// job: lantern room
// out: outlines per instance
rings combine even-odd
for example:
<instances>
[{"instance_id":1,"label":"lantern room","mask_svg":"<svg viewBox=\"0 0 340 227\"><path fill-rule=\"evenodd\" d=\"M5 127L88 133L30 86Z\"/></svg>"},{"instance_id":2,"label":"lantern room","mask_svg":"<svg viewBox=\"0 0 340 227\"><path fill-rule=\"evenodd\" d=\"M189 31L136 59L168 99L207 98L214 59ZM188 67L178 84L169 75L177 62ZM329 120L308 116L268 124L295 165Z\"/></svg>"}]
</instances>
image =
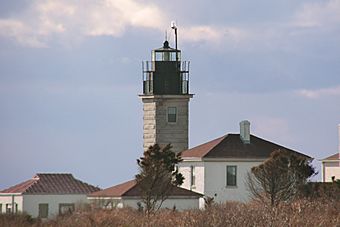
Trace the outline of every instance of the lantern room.
<instances>
[{"instance_id":1,"label":"lantern room","mask_svg":"<svg viewBox=\"0 0 340 227\"><path fill-rule=\"evenodd\" d=\"M177 49L171 48L168 41L165 41L162 48L154 49L151 55L151 61L145 61L142 66L143 70L143 95L179 95L188 94L189 90L189 62L181 61L181 51Z\"/></svg>"}]
</instances>

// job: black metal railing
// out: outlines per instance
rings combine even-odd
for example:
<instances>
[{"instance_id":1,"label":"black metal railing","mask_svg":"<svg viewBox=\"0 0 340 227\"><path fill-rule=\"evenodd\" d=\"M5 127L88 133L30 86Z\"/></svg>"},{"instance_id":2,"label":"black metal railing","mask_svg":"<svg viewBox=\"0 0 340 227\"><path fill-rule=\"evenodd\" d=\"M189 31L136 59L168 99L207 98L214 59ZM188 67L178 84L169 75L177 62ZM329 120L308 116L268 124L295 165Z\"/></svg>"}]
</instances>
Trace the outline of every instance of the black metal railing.
<instances>
[{"instance_id":1,"label":"black metal railing","mask_svg":"<svg viewBox=\"0 0 340 227\"><path fill-rule=\"evenodd\" d=\"M153 86L153 79L155 70L155 61L143 61L142 63L142 67L143 93L146 94L153 94L154 91ZM179 67L179 71L181 80L181 84L178 86L181 86L181 94L189 94L189 76L190 62L188 61L180 61L182 62L178 62Z\"/></svg>"}]
</instances>

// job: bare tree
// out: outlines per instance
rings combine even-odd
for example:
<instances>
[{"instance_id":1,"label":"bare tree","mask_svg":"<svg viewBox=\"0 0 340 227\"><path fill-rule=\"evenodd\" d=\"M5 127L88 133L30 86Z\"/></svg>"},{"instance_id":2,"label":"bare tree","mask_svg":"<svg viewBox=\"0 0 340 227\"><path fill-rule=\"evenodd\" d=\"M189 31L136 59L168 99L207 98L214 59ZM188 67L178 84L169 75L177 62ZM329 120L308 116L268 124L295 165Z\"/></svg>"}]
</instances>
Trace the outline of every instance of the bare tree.
<instances>
[{"instance_id":1,"label":"bare tree","mask_svg":"<svg viewBox=\"0 0 340 227\"><path fill-rule=\"evenodd\" d=\"M141 190L142 200L144 204L145 211L148 215L152 212L156 211L160 208L162 204L168 197L175 187L179 186L183 183L184 177L178 171L175 167L178 163L182 161L181 154L179 153L174 153L171 149L171 145L169 144L161 149L156 143L154 146L150 146L148 150L144 152L144 156L137 160L138 165L140 170L140 173L136 175L136 180Z\"/></svg>"},{"instance_id":2,"label":"bare tree","mask_svg":"<svg viewBox=\"0 0 340 227\"><path fill-rule=\"evenodd\" d=\"M299 187L307 182L308 178L316 174L314 167L311 166L311 160L304 156L285 150L277 150L272 152L269 158L265 162L258 166L252 168L250 173L248 173L247 182L248 189L254 199L266 204L270 204L271 207L277 206L280 202L289 200L293 198L297 195Z\"/></svg>"}]
</instances>

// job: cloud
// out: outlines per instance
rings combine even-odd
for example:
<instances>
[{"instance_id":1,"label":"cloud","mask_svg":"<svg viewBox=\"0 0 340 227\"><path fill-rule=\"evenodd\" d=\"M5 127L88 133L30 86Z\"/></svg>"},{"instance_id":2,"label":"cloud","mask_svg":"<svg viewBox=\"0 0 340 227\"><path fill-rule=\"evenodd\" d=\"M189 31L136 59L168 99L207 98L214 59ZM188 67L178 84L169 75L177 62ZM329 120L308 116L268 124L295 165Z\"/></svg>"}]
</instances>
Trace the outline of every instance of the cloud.
<instances>
[{"instance_id":1,"label":"cloud","mask_svg":"<svg viewBox=\"0 0 340 227\"><path fill-rule=\"evenodd\" d=\"M0 19L0 36L5 36L15 40L22 45L27 46L38 48L41 48L46 47L46 44L40 40L40 38L33 32L32 28L31 28L22 22L17 20L10 20L5 19L5 20Z\"/></svg>"},{"instance_id":2,"label":"cloud","mask_svg":"<svg viewBox=\"0 0 340 227\"><path fill-rule=\"evenodd\" d=\"M303 6L302 10L300 10L297 14L295 18L295 25L303 27L319 27L337 24L340 24L340 0L330 0L328 1L324 1L316 3L308 3Z\"/></svg>"},{"instance_id":3,"label":"cloud","mask_svg":"<svg viewBox=\"0 0 340 227\"><path fill-rule=\"evenodd\" d=\"M103 4L94 4L90 7L88 16L84 18L86 21L85 31L87 35L98 36L105 35L118 36L122 34L127 27L139 27L155 29L161 29L164 25L164 14L156 5L143 3L133 0L107 0L100 2Z\"/></svg>"},{"instance_id":4,"label":"cloud","mask_svg":"<svg viewBox=\"0 0 340 227\"><path fill-rule=\"evenodd\" d=\"M80 3L75 0L34 0L25 12L13 18L4 18L0 19L0 35L10 38L14 38L20 44L31 47L46 47L53 35L66 35L70 37L85 36L102 36L104 35L118 37L129 27L139 27L155 29L161 29L164 25L164 14L156 5L135 0L102 0L98 1L84 0Z\"/></svg>"},{"instance_id":5,"label":"cloud","mask_svg":"<svg viewBox=\"0 0 340 227\"><path fill-rule=\"evenodd\" d=\"M317 99L326 96L340 96L340 85L335 87L326 88L311 90L304 89L297 91L297 94L303 97L311 99Z\"/></svg>"},{"instance_id":6,"label":"cloud","mask_svg":"<svg viewBox=\"0 0 340 227\"><path fill-rule=\"evenodd\" d=\"M134 0L61 0L32 0L26 10L16 14L12 13L10 18L0 18L0 36L13 39L22 45L32 47L47 47L54 40L68 41L79 40L84 37L105 36L120 37L130 28L152 29L160 32L169 27L170 18L165 8L158 2ZM256 23L240 24L236 26L231 26L227 24L216 25L210 24L186 24L188 15L184 15L181 22L186 25L180 27L181 41L186 42L207 43L211 45L217 44L224 49L236 45L240 48L252 50L256 49L283 48L294 50L289 39L296 39L296 29L307 27L340 24L340 0L331 0L325 2L305 4L296 14L285 22ZM297 39L303 39L300 35Z\"/></svg>"},{"instance_id":7,"label":"cloud","mask_svg":"<svg viewBox=\"0 0 340 227\"><path fill-rule=\"evenodd\" d=\"M0 18L0 36L12 38L22 45L32 47L47 47L51 41L55 38L62 40L67 40L71 39L76 40L83 37L92 36L108 36L119 37L129 28L144 28L157 30L163 32L168 27L170 20L166 12L155 4L146 1L130 0L100 0L96 1L88 0L82 0L81 4L76 0L34 0L28 8L23 12L11 18ZM247 32L240 28L224 26L198 25L188 25L180 28L182 42L198 42L221 43L221 41L228 41L232 43L239 42L247 37Z\"/></svg>"},{"instance_id":8,"label":"cloud","mask_svg":"<svg viewBox=\"0 0 340 227\"><path fill-rule=\"evenodd\" d=\"M220 27L204 25L200 25L198 26L191 26L182 28L181 35L181 39L185 42L191 41L196 42L208 41L216 43L226 39L232 42L238 42L246 38L248 34L247 33L246 31L239 28L233 27Z\"/></svg>"}]
</instances>

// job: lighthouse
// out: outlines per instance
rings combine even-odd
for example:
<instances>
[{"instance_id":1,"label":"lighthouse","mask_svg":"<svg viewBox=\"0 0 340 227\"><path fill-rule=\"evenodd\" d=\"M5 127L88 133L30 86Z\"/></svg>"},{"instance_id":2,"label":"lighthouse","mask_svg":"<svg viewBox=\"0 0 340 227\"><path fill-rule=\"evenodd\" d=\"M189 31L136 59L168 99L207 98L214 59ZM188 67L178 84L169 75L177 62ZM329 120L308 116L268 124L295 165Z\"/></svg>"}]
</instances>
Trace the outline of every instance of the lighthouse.
<instances>
[{"instance_id":1,"label":"lighthouse","mask_svg":"<svg viewBox=\"0 0 340 227\"><path fill-rule=\"evenodd\" d=\"M189 102L193 95L189 93L189 70L190 62L181 60L181 52L177 47L177 27L175 31L176 37L176 48L171 48L166 39L162 47L151 51L151 61L144 61L142 65L143 83L143 94L139 95L143 103L143 145L145 151L152 145L157 144L162 147L170 143L174 152L179 152L188 149L189 111Z\"/></svg>"}]
</instances>

